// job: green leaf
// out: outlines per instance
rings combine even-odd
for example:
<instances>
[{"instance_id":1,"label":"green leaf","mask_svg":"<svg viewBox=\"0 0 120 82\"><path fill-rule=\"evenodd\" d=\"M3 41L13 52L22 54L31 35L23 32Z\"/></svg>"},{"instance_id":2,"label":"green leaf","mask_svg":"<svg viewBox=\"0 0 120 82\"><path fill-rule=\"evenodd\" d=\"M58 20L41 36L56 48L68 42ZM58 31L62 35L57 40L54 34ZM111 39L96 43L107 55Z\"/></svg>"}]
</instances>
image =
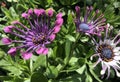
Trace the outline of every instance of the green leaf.
<instances>
[{"instance_id":1,"label":"green leaf","mask_svg":"<svg viewBox=\"0 0 120 82\"><path fill-rule=\"evenodd\" d=\"M0 59L2 59L5 55L5 51L4 53L1 49L0 52Z\"/></svg>"},{"instance_id":2,"label":"green leaf","mask_svg":"<svg viewBox=\"0 0 120 82\"><path fill-rule=\"evenodd\" d=\"M68 25L74 22L73 19L72 13L70 9L68 12L68 16L67 21Z\"/></svg>"},{"instance_id":3,"label":"green leaf","mask_svg":"<svg viewBox=\"0 0 120 82\"><path fill-rule=\"evenodd\" d=\"M14 66L10 65L12 66L6 66L1 68L8 70L9 72L10 70L10 74L12 74L13 76L13 74L18 76L19 75L23 72L18 68Z\"/></svg>"},{"instance_id":4,"label":"green leaf","mask_svg":"<svg viewBox=\"0 0 120 82\"><path fill-rule=\"evenodd\" d=\"M46 71L47 77L50 78L56 78L58 75L58 71L56 67L54 66L49 66Z\"/></svg>"},{"instance_id":5,"label":"green leaf","mask_svg":"<svg viewBox=\"0 0 120 82\"><path fill-rule=\"evenodd\" d=\"M79 0L59 0L62 5L73 5L79 2Z\"/></svg>"},{"instance_id":6,"label":"green leaf","mask_svg":"<svg viewBox=\"0 0 120 82\"><path fill-rule=\"evenodd\" d=\"M72 42L75 42L76 41L74 37L71 35L66 35L65 37Z\"/></svg>"},{"instance_id":7,"label":"green leaf","mask_svg":"<svg viewBox=\"0 0 120 82\"><path fill-rule=\"evenodd\" d=\"M90 73L94 76L94 78L100 82L102 82L99 78L95 73L93 70L92 66L91 68L89 68Z\"/></svg>"},{"instance_id":8,"label":"green leaf","mask_svg":"<svg viewBox=\"0 0 120 82\"><path fill-rule=\"evenodd\" d=\"M76 74L72 74L71 76L64 78L60 79L60 81L55 81L58 82L85 82L85 73L84 75Z\"/></svg>"},{"instance_id":9,"label":"green leaf","mask_svg":"<svg viewBox=\"0 0 120 82\"><path fill-rule=\"evenodd\" d=\"M28 78L23 81L25 82L30 82L31 78Z\"/></svg>"},{"instance_id":10,"label":"green leaf","mask_svg":"<svg viewBox=\"0 0 120 82\"><path fill-rule=\"evenodd\" d=\"M86 59L81 57L80 57L78 61L80 66L84 65L86 63Z\"/></svg>"},{"instance_id":11,"label":"green leaf","mask_svg":"<svg viewBox=\"0 0 120 82\"><path fill-rule=\"evenodd\" d=\"M11 80L14 78L10 76L0 76L0 80L6 81Z\"/></svg>"},{"instance_id":12,"label":"green leaf","mask_svg":"<svg viewBox=\"0 0 120 82\"><path fill-rule=\"evenodd\" d=\"M65 56L64 63L67 64L68 63L70 56L69 58L70 54L71 46L71 42L68 40L66 40L65 47L65 52L66 58Z\"/></svg>"},{"instance_id":13,"label":"green leaf","mask_svg":"<svg viewBox=\"0 0 120 82\"><path fill-rule=\"evenodd\" d=\"M46 64L46 56L45 55L42 55L38 56L38 57L34 64L33 65L33 71L39 67L41 66L45 66Z\"/></svg>"},{"instance_id":14,"label":"green leaf","mask_svg":"<svg viewBox=\"0 0 120 82\"><path fill-rule=\"evenodd\" d=\"M8 9L4 7L1 7L2 12L4 12L6 16L10 19L12 19L12 18Z\"/></svg>"},{"instance_id":15,"label":"green leaf","mask_svg":"<svg viewBox=\"0 0 120 82\"><path fill-rule=\"evenodd\" d=\"M82 74L83 74L84 70L86 69L86 65L83 65L82 67L76 70L77 73Z\"/></svg>"},{"instance_id":16,"label":"green leaf","mask_svg":"<svg viewBox=\"0 0 120 82\"><path fill-rule=\"evenodd\" d=\"M53 0L47 0L48 4L54 3L53 2Z\"/></svg>"},{"instance_id":17,"label":"green leaf","mask_svg":"<svg viewBox=\"0 0 120 82\"><path fill-rule=\"evenodd\" d=\"M90 48L92 49L88 49L90 50L86 53L86 58L92 57L90 56L94 54L94 49Z\"/></svg>"},{"instance_id":18,"label":"green leaf","mask_svg":"<svg viewBox=\"0 0 120 82\"><path fill-rule=\"evenodd\" d=\"M17 17L18 19L18 16L14 8L12 7L11 6L9 10L11 15L15 20L18 20Z\"/></svg>"},{"instance_id":19,"label":"green leaf","mask_svg":"<svg viewBox=\"0 0 120 82\"><path fill-rule=\"evenodd\" d=\"M71 42L67 40L66 39L65 50L65 55L68 56L69 56L71 47Z\"/></svg>"},{"instance_id":20,"label":"green leaf","mask_svg":"<svg viewBox=\"0 0 120 82\"><path fill-rule=\"evenodd\" d=\"M89 38L87 37L82 37L79 39L83 42L88 42Z\"/></svg>"},{"instance_id":21,"label":"green leaf","mask_svg":"<svg viewBox=\"0 0 120 82\"><path fill-rule=\"evenodd\" d=\"M93 80L91 76L87 73L86 72L86 77L85 82L93 82Z\"/></svg>"},{"instance_id":22,"label":"green leaf","mask_svg":"<svg viewBox=\"0 0 120 82\"><path fill-rule=\"evenodd\" d=\"M11 6L9 9L9 11L7 8L3 7L1 7L2 12L4 13L6 18L8 19L7 22L10 23L15 20L19 20L19 16L16 12L14 7Z\"/></svg>"},{"instance_id":23,"label":"green leaf","mask_svg":"<svg viewBox=\"0 0 120 82\"><path fill-rule=\"evenodd\" d=\"M114 2L113 4L115 7L116 8L120 7L120 2Z\"/></svg>"},{"instance_id":24,"label":"green leaf","mask_svg":"<svg viewBox=\"0 0 120 82\"><path fill-rule=\"evenodd\" d=\"M72 58L69 60L69 65L73 66L78 62L78 58L74 57L70 57Z\"/></svg>"},{"instance_id":25,"label":"green leaf","mask_svg":"<svg viewBox=\"0 0 120 82\"><path fill-rule=\"evenodd\" d=\"M14 82L24 82L24 79L23 78L15 77L14 80Z\"/></svg>"},{"instance_id":26,"label":"green leaf","mask_svg":"<svg viewBox=\"0 0 120 82\"><path fill-rule=\"evenodd\" d=\"M40 82L40 81L44 82L48 82L47 78L41 73L34 73L31 77L31 81L29 82Z\"/></svg>"}]
</instances>

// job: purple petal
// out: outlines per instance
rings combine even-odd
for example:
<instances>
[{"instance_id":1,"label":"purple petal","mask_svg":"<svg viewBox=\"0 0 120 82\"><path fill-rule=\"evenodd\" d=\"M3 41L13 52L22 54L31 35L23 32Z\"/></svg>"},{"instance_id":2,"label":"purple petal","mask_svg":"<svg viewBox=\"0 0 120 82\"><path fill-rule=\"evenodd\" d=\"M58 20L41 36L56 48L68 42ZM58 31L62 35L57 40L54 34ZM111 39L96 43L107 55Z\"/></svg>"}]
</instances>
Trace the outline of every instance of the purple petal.
<instances>
[{"instance_id":1,"label":"purple petal","mask_svg":"<svg viewBox=\"0 0 120 82\"><path fill-rule=\"evenodd\" d=\"M2 38L2 40L1 40L3 44L6 44L7 45L12 43L12 40L8 38Z\"/></svg>"},{"instance_id":2,"label":"purple petal","mask_svg":"<svg viewBox=\"0 0 120 82\"><path fill-rule=\"evenodd\" d=\"M53 33L58 33L60 30L61 29L60 26L55 26L54 29Z\"/></svg>"},{"instance_id":3,"label":"purple petal","mask_svg":"<svg viewBox=\"0 0 120 82\"><path fill-rule=\"evenodd\" d=\"M58 13L56 16L57 20L59 18L62 18L62 13Z\"/></svg>"},{"instance_id":4,"label":"purple petal","mask_svg":"<svg viewBox=\"0 0 120 82\"><path fill-rule=\"evenodd\" d=\"M51 34L49 38L50 38L50 41L53 41L54 40L56 35L55 34Z\"/></svg>"},{"instance_id":5,"label":"purple petal","mask_svg":"<svg viewBox=\"0 0 120 82\"><path fill-rule=\"evenodd\" d=\"M63 19L62 18L58 18L55 22L55 26L61 26L63 23Z\"/></svg>"},{"instance_id":6,"label":"purple petal","mask_svg":"<svg viewBox=\"0 0 120 82\"><path fill-rule=\"evenodd\" d=\"M53 16L53 9L51 8L49 9L48 10L48 16L51 17Z\"/></svg>"},{"instance_id":7,"label":"purple petal","mask_svg":"<svg viewBox=\"0 0 120 82\"><path fill-rule=\"evenodd\" d=\"M42 54L47 55L48 53L48 48L45 48L43 52L42 53Z\"/></svg>"},{"instance_id":8,"label":"purple petal","mask_svg":"<svg viewBox=\"0 0 120 82\"><path fill-rule=\"evenodd\" d=\"M14 47L10 48L10 49L7 53L13 56L16 54L16 49L17 51L16 47Z\"/></svg>"},{"instance_id":9,"label":"purple petal","mask_svg":"<svg viewBox=\"0 0 120 82\"><path fill-rule=\"evenodd\" d=\"M14 21L10 24L19 24L19 21Z\"/></svg>"},{"instance_id":10,"label":"purple petal","mask_svg":"<svg viewBox=\"0 0 120 82\"><path fill-rule=\"evenodd\" d=\"M45 14L45 10L44 9L40 9L40 11L41 15Z\"/></svg>"},{"instance_id":11,"label":"purple petal","mask_svg":"<svg viewBox=\"0 0 120 82\"><path fill-rule=\"evenodd\" d=\"M37 49L36 52L38 54L42 54L42 53L44 50L44 48L40 47L42 48Z\"/></svg>"},{"instance_id":12,"label":"purple petal","mask_svg":"<svg viewBox=\"0 0 120 82\"><path fill-rule=\"evenodd\" d=\"M97 10L96 9L96 13L99 13L101 11Z\"/></svg>"},{"instance_id":13,"label":"purple petal","mask_svg":"<svg viewBox=\"0 0 120 82\"><path fill-rule=\"evenodd\" d=\"M38 54L42 54L46 55L48 52L48 48L44 48L42 47L36 50L37 55Z\"/></svg>"},{"instance_id":14,"label":"purple petal","mask_svg":"<svg viewBox=\"0 0 120 82\"><path fill-rule=\"evenodd\" d=\"M80 7L78 6L75 7L76 13L78 13L79 15L80 11Z\"/></svg>"},{"instance_id":15,"label":"purple petal","mask_svg":"<svg viewBox=\"0 0 120 82\"><path fill-rule=\"evenodd\" d=\"M45 10L43 9L34 9L34 12L37 16L45 14Z\"/></svg>"},{"instance_id":16,"label":"purple petal","mask_svg":"<svg viewBox=\"0 0 120 82\"><path fill-rule=\"evenodd\" d=\"M12 30L13 26L5 26L7 27L3 27L5 28L3 29L5 33L9 33L13 31Z\"/></svg>"},{"instance_id":17,"label":"purple petal","mask_svg":"<svg viewBox=\"0 0 120 82\"><path fill-rule=\"evenodd\" d=\"M93 10L93 8L94 7L90 6L90 10Z\"/></svg>"},{"instance_id":18,"label":"purple petal","mask_svg":"<svg viewBox=\"0 0 120 82\"><path fill-rule=\"evenodd\" d=\"M28 14L32 14L33 12L32 8L31 10L30 8L28 11Z\"/></svg>"},{"instance_id":19,"label":"purple petal","mask_svg":"<svg viewBox=\"0 0 120 82\"><path fill-rule=\"evenodd\" d=\"M30 59L32 57L32 53L28 52L30 53L24 52L22 54L22 58L26 60Z\"/></svg>"},{"instance_id":20,"label":"purple petal","mask_svg":"<svg viewBox=\"0 0 120 82\"><path fill-rule=\"evenodd\" d=\"M22 13L22 17L27 19L29 16L27 13Z\"/></svg>"}]
</instances>

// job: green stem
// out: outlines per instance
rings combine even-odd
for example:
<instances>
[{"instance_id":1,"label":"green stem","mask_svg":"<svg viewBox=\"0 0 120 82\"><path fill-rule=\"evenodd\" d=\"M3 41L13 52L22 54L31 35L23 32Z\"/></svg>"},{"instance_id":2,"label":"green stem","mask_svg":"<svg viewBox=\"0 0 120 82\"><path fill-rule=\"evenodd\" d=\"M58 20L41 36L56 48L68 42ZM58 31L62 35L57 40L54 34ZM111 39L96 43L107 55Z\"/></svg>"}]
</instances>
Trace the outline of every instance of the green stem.
<instances>
[{"instance_id":1,"label":"green stem","mask_svg":"<svg viewBox=\"0 0 120 82\"><path fill-rule=\"evenodd\" d=\"M31 58L30 60L30 73L32 76L33 68L33 62Z\"/></svg>"},{"instance_id":2,"label":"green stem","mask_svg":"<svg viewBox=\"0 0 120 82\"><path fill-rule=\"evenodd\" d=\"M46 55L46 67L48 67L48 55Z\"/></svg>"},{"instance_id":3,"label":"green stem","mask_svg":"<svg viewBox=\"0 0 120 82\"><path fill-rule=\"evenodd\" d=\"M86 0L84 0L84 9L86 12Z\"/></svg>"},{"instance_id":4,"label":"green stem","mask_svg":"<svg viewBox=\"0 0 120 82\"><path fill-rule=\"evenodd\" d=\"M65 67L67 65L71 57L72 57L74 49L76 47L76 44L81 36L82 34L81 35L79 34L77 35L77 37L76 37L76 42L72 45L71 49L70 49L71 51L70 51L70 54L67 56L65 65L62 66L62 65L59 64L58 66L60 66L58 67L59 68L58 71L61 72ZM60 68L59 67L60 67Z\"/></svg>"}]
</instances>

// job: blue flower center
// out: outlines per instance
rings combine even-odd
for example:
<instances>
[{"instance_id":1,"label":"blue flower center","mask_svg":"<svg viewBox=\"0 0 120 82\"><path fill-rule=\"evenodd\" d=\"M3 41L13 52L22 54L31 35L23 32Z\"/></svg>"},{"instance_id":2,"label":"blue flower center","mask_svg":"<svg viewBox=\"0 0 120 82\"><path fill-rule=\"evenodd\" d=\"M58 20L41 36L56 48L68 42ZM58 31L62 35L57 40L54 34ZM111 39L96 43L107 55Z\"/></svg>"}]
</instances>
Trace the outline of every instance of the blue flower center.
<instances>
[{"instance_id":1,"label":"blue flower center","mask_svg":"<svg viewBox=\"0 0 120 82\"><path fill-rule=\"evenodd\" d=\"M101 59L107 62L112 61L114 56L113 49L110 45L104 44L103 44L99 46L97 51L99 51L97 52L101 54L100 55Z\"/></svg>"},{"instance_id":2,"label":"blue flower center","mask_svg":"<svg viewBox=\"0 0 120 82\"><path fill-rule=\"evenodd\" d=\"M89 25L84 23L83 23L79 25L79 29L82 29L80 30L85 31L90 30Z\"/></svg>"},{"instance_id":3,"label":"blue flower center","mask_svg":"<svg viewBox=\"0 0 120 82\"><path fill-rule=\"evenodd\" d=\"M112 58L112 53L111 49L107 48L103 48L101 52L101 53L104 57L108 59Z\"/></svg>"}]
</instances>

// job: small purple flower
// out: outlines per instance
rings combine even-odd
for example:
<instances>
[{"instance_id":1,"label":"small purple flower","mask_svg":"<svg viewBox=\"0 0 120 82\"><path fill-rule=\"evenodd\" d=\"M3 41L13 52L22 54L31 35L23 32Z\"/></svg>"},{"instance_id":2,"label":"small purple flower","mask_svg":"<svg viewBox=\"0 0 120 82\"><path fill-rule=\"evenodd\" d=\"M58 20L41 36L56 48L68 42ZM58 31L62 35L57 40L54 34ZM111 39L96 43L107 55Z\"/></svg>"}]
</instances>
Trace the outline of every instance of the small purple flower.
<instances>
[{"instance_id":1,"label":"small purple flower","mask_svg":"<svg viewBox=\"0 0 120 82\"><path fill-rule=\"evenodd\" d=\"M93 14L93 8L92 7L88 7L87 6L86 11L83 19L80 14L81 14L80 11L80 7L78 6L75 7L76 13L75 24L77 28L78 33L79 32L82 32L88 35L92 35L90 34L101 36L101 31L103 31L105 26L105 23L106 19L102 17L105 15L99 13L99 10L95 10L97 11Z\"/></svg>"},{"instance_id":2,"label":"small purple flower","mask_svg":"<svg viewBox=\"0 0 120 82\"><path fill-rule=\"evenodd\" d=\"M101 35L99 42L97 42L93 37L93 40L96 46L95 50L96 52L95 54L91 56L91 61L93 58L94 57L98 56L98 59L94 65L95 68L100 62L102 66L102 68L101 72L100 72L103 77L104 77L105 73L107 73L107 77L105 78L109 78L110 74L110 68L114 69L116 73L117 76L120 77L120 71L119 73L120 69L120 45L119 47L120 41L120 37L119 39L120 33L117 34L114 38L110 38L111 36L108 37L109 30L110 31L111 31L113 27L108 24L106 28L105 36L103 40L101 39L103 38Z\"/></svg>"},{"instance_id":3,"label":"small purple flower","mask_svg":"<svg viewBox=\"0 0 120 82\"><path fill-rule=\"evenodd\" d=\"M62 14L61 13L57 14L56 20L54 21L53 21L55 19L52 19L53 15L53 11L54 10L50 9L47 11L43 9L33 9L35 10L29 9L28 12L23 13L22 16L24 18L29 22L29 27L27 27L18 21L14 21L11 26L7 26L4 28L4 32L13 35L17 36L20 39L18 40L12 40L8 38L3 38L2 41L5 45L6 44L18 43L19 46L15 47L12 47L8 52L8 54L15 55L15 54L17 50L21 50L22 56L24 59L28 59L31 58L33 52L36 52L38 54L44 54L44 55L48 54L48 48L46 48L46 45L51 43L55 38L56 34L60 31L60 27L62 26L63 22ZM50 22L54 22L54 24ZM57 31L55 30L58 29ZM21 27L23 28L20 28Z\"/></svg>"}]
</instances>

